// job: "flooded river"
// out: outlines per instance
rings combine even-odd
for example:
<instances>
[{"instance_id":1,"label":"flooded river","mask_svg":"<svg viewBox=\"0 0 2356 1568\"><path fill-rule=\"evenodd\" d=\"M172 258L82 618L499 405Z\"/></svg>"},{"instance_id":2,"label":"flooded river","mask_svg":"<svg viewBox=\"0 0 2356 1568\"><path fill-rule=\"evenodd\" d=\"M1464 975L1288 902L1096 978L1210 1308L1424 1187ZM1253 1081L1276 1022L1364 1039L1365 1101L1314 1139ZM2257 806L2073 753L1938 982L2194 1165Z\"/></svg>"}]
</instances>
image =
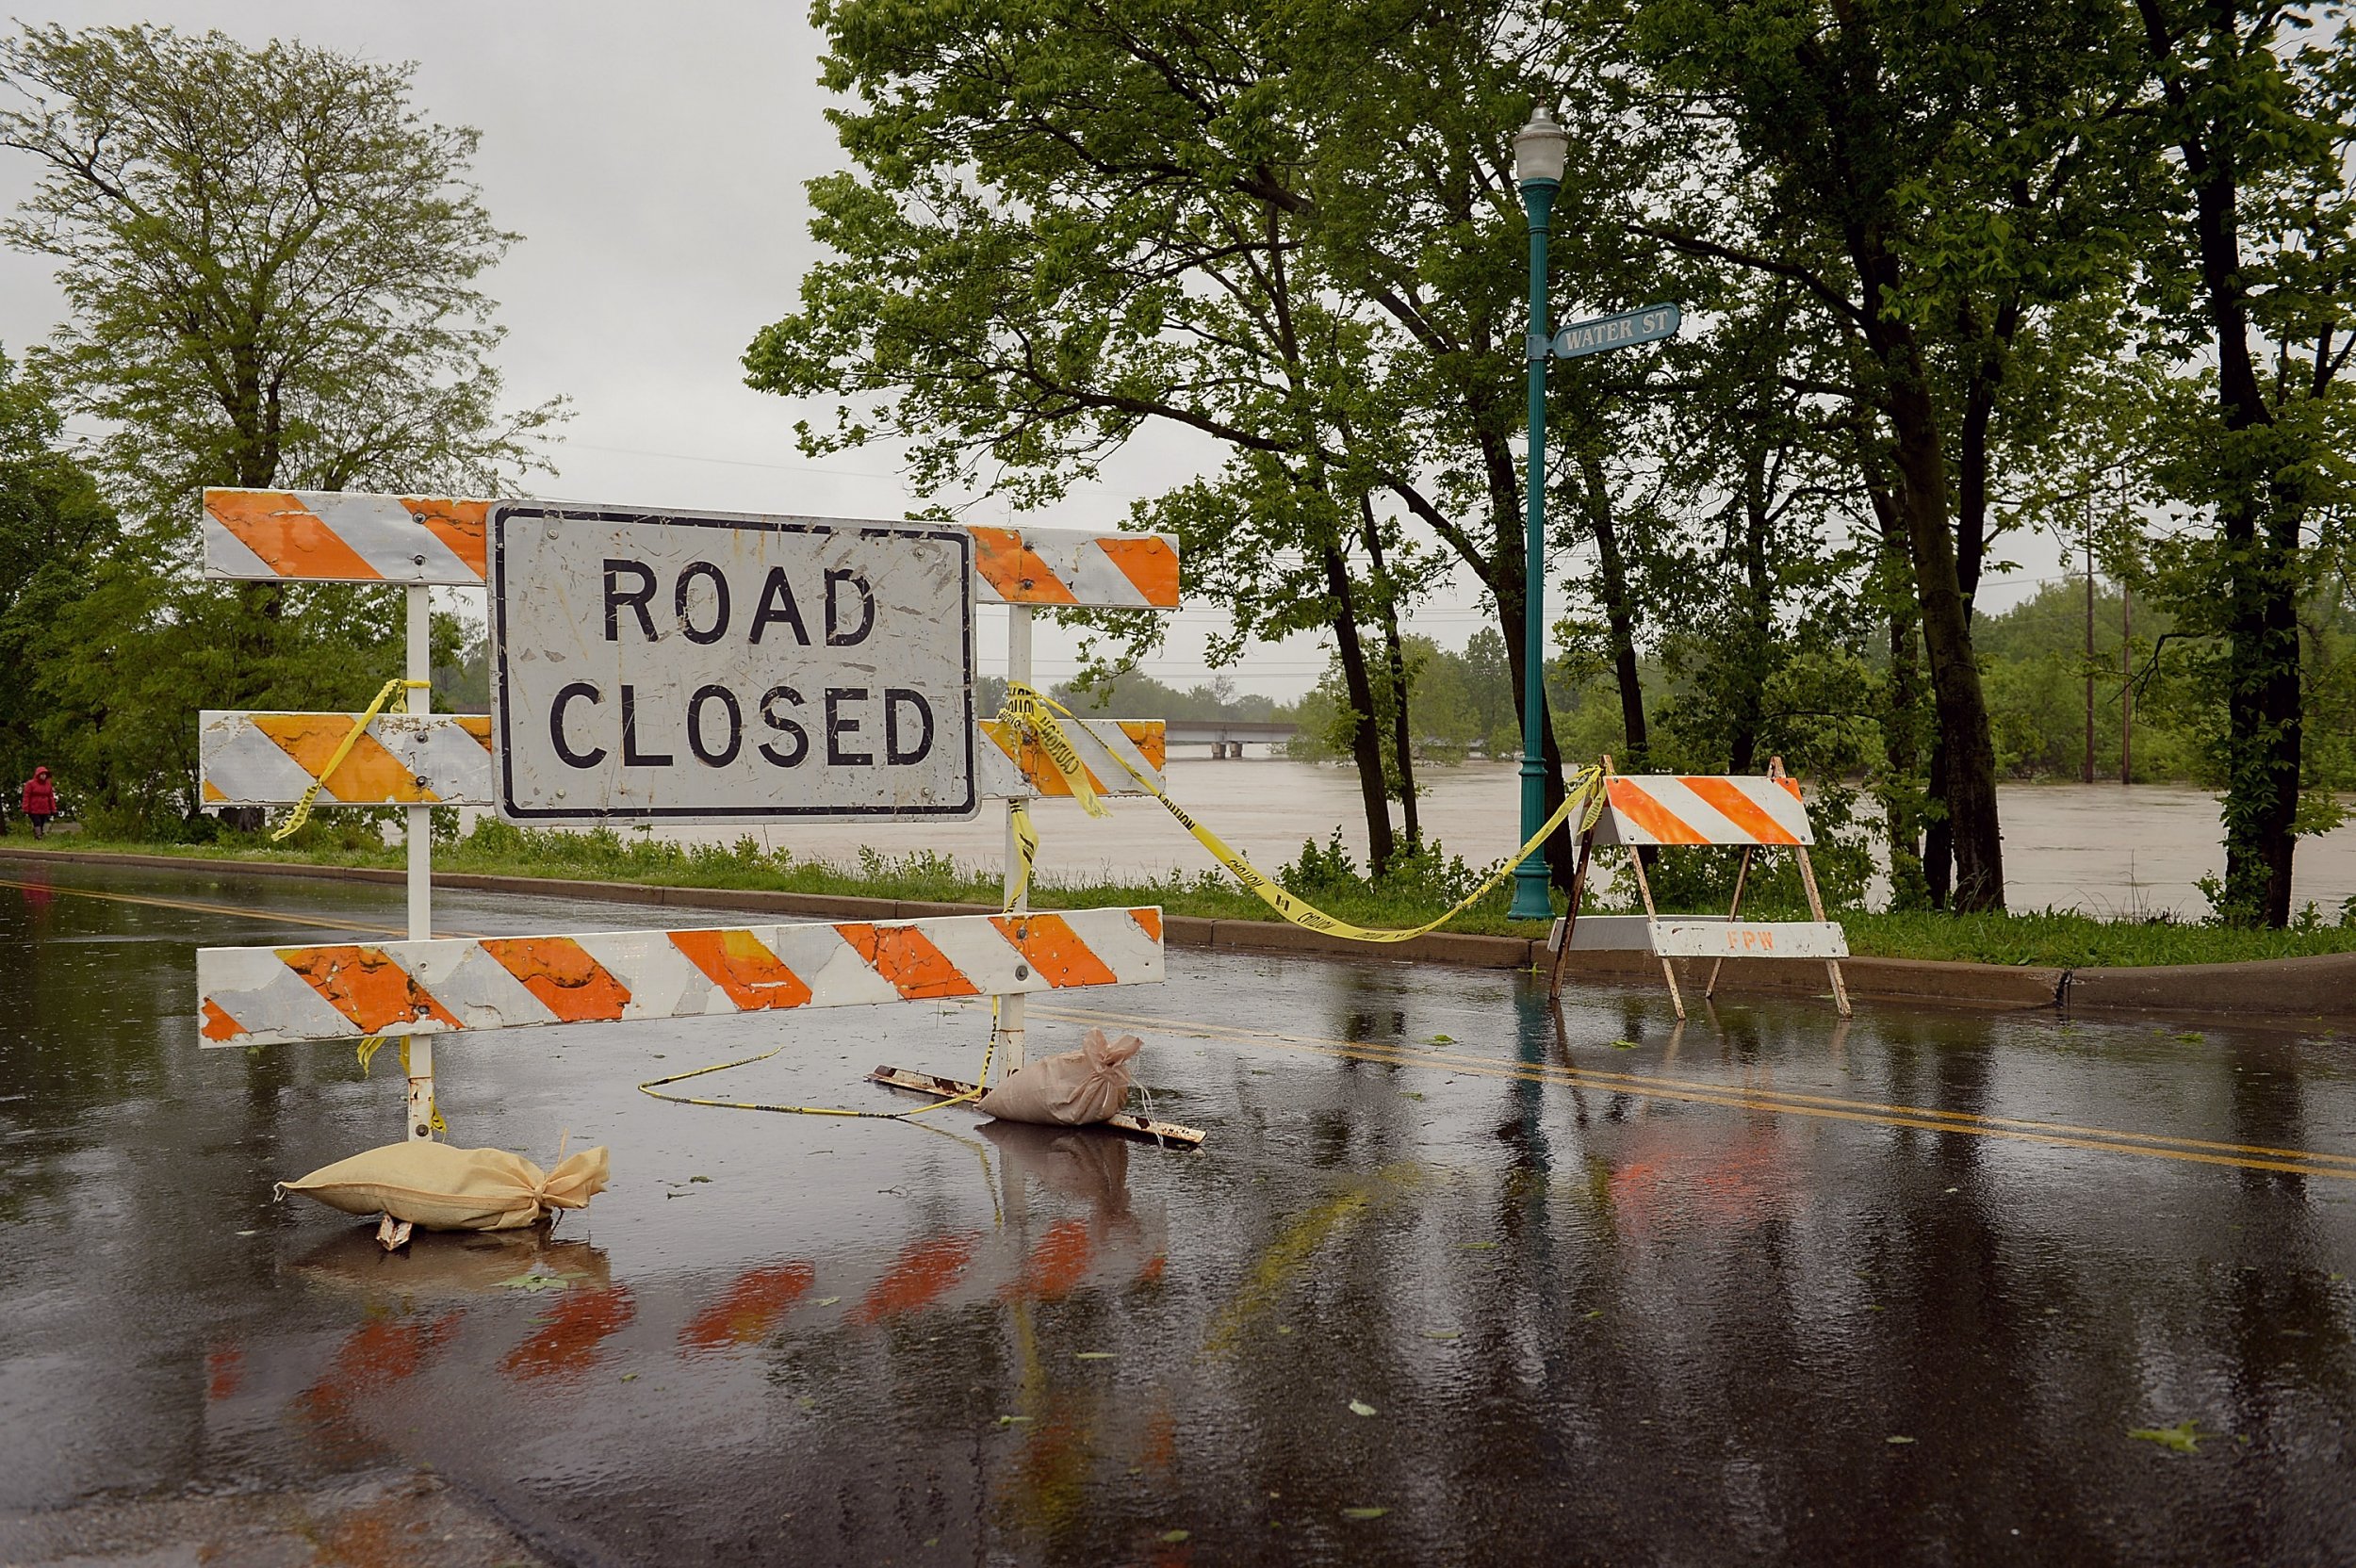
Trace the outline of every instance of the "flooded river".
<instances>
[{"instance_id":1,"label":"flooded river","mask_svg":"<svg viewBox=\"0 0 2356 1568\"><path fill-rule=\"evenodd\" d=\"M2012 785L2001 791L2009 906L2015 909L2076 908L2110 918L2172 912L2194 919L2208 912L2198 880L2223 871L2216 798L2182 786ZM1172 796L1268 873L1298 856L1304 839L1323 844L1336 826L1363 867L1366 837L1354 773L1341 767L1263 758L1221 761L1182 754L1169 767ZM1145 876L1216 869L1216 861L1157 805L1135 798L1111 802L1112 820L1089 820L1069 802L1042 803L1033 812L1042 836L1040 871L1054 877ZM1421 811L1427 833L1476 867L1502 858L1518 842L1518 778L1513 764L1469 763L1424 770ZM992 805L973 823L903 826L871 824L813 825L755 832L766 845L852 865L863 844L897 856L931 849L973 866L1002 865L1004 823ZM2330 921L2356 891L2356 822L2299 845L2294 898L2318 904ZM731 828L701 836L734 838Z\"/></svg>"},{"instance_id":2,"label":"flooded river","mask_svg":"<svg viewBox=\"0 0 2356 1568\"><path fill-rule=\"evenodd\" d=\"M895 1109L859 1076L879 1062L970 1074L987 1014L935 1005L507 1033L444 1042L437 1054L453 1141L554 1155L562 1142L611 1147L614 1185L548 1234L428 1236L387 1257L353 1219L270 1194L271 1184L397 1135L401 1087L387 1050L366 1080L349 1045L205 1052L190 1014L196 945L335 940L401 923L399 890L58 866L45 876L16 862L0 901L0 1562L1134 1563L2332 1563L2356 1551L2356 1042L2291 1033L1868 1008L1846 1028L1808 999L1735 997L1679 1029L1656 992L1575 989L1558 1015L1516 974L1176 950L1170 983L1035 1003L1041 1049L1067 1049L1090 1020L1142 1034L1141 1078L1159 1114L1209 1131L1198 1153L938 1114L920 1125L698 1109L636 1094L639 1080L792 1041L794 1050L706 1086L731 1098ZM454 893L437 910L446 929L515 934L679 921L682 911ZM1230 777L1300 778L1268 764L1228 764Z\"/></svg>"}]
</instances>

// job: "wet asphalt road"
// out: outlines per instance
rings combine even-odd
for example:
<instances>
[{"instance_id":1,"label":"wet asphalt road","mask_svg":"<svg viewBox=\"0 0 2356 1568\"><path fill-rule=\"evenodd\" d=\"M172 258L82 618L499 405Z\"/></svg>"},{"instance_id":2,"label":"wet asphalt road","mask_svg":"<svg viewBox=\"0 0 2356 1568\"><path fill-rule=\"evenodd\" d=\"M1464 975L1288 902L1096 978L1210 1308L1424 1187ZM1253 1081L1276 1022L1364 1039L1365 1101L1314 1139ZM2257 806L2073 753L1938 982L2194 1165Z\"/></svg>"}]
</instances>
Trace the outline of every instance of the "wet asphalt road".
<instances>
[{"instance_id":1,"label":"wet asphalt road","mask_svg":"<svg viewBox=\"0 0 2356 1568\"><path fill-rule=\"evenodd\" d=\"M2356 1553L2356 1040L2266 1032L1867 1009L1844 1030L1820 1002L1735 998L1677 1030L1661 995L1574 990L1556 1020L1526 976L1173 951L1167 986L1075 993L1036 1008L1035 1052L1069 1048L1087 1020L1134 1027L1156 1111L1211 1131L1200 1153L939 1116L926 1127L664 1105L632 1091L637 1080L795 1039L795 1051L705 1086L735 1097L891 1107L859 1075L878 1062L969 1075L987 1015L929 1004L686 1023L514 1031L440 1045L441 1102L461 1145L612 1147L614 1185L548 1237L427 1237L385 1258L361 1225L269 1186L398 1134L400 1086L387 1051L365 1082L349 1047L200 1052L191 1005L193 946L319 939L327 922L397 924L399 890L68 868L47 892L0 885L0 1561L410 1562L1894 1562L2344 1563ZM679 923L678 911L450 893L437 927L505 934ZM85 897L69 887L222 909Z\"/></svg>"}]
</instances>

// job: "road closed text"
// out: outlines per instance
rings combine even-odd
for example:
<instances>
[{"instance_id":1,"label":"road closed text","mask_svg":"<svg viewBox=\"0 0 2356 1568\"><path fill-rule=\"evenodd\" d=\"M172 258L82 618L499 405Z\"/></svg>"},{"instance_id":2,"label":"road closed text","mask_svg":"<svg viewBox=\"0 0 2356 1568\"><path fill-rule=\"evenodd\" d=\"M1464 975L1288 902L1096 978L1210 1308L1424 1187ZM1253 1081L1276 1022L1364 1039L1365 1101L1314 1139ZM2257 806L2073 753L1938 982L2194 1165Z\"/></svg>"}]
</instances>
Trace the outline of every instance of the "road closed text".
<instances>
[{"instance_id":1,"label":"road closed text","mask_svg":"<svg viewBox=\"0 0 2356 1568\"><path fill-rule=\"evenodd\" d=\"M643 516L506 505L493 524L494 706L502 814L520 820L719 819L734 816L963 817L974 811L971 678L971 542L961 530L764 518Z\"/></svg>"}]
</instances>

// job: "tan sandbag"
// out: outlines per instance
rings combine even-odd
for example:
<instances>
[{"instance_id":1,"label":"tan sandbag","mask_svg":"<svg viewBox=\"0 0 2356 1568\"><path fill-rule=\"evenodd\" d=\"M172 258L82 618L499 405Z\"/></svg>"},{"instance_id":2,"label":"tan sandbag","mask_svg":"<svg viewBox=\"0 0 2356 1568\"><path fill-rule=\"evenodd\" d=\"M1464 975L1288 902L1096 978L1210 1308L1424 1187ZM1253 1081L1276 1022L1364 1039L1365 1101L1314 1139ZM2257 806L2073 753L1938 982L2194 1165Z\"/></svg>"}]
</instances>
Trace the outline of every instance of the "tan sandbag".
<instances>
[{"instance_id":1,"label":"tan sandbag","mask_svg":"<svg viewBox=\"0 0 2356 1568\"><path fill-rule=\"evenodd\" d=\"M1104 1121L1121 1111L1132 1083L1129 1062L1142 1048L1142 1040L1132 1035L1109 1042L1101 1029L1090 1028L1080 1051L1044 1057L1020 1068L975 1103L982 1114L1017 1121L1044 1124L1081 1125Z\"/></svg>"},{"instance_id":2,"label":"tan sandbag","mask_svg":"<svg viewBox=\"0 0 2356 1568\"><path fill-rule=\"evenodd\" d=\"M527 1226L553 1208L581 1208L609 1183L608 1151L602 1145L570 1156L547 1172L522 1155L497 1149L458 1149L436 1142L418 1140L380 1147L352 1156L274 1188L277 1198L297 1192L345 1213L362 1215L383 1212L393 1219L442 1231L497 1231Z\"/></svg>"}]
</instances>

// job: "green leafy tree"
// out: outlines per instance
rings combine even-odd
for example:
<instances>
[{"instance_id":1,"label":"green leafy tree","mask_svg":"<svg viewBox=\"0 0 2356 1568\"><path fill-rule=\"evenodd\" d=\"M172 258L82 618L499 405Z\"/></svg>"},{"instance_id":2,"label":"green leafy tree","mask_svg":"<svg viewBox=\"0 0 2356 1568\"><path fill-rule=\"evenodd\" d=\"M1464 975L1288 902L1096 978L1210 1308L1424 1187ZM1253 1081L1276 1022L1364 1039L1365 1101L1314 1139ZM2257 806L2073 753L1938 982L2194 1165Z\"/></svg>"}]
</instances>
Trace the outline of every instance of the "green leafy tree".
<instances>
[{"instance_id":1,"label":"green leafy tree","mask_svg":"<svg viewBox=\"0 0 2356 1568\"><path fill-rule=\"evenodd\" d=\"M59 645L57 628L90 592L97 564L117 535L116 520L90 477L65 449L62 418L46 390L0 355L0 666L14 673L0 688L0 824L17 805L16 786L38 763L62 764L57 710L50 693L61 664L71 661L71 650ZM72 798L84 782L60 769L60 786Z\"/></svg>"},{"instance_id":2,"label":"green leafy tree","mask_svg":"<svg viewBox=\"0 0 2356 1568\"><path fill-rule=\"evenodd\" d=\"M1166 420L1227 445L1235 462L1176 511L1206 521L1186 542L1195 570L1264 584L1333 630L1348 668L1363 672L1404 655L1388 626L1419 573L1404 554L1374 559L1395 516L1471 569L1489 596L1517 670L1524 582L1519 466L1526 241L1506 148L1557 57L1562 30L1546 13L1501 2L1445 14L1401 0L1268 8L1211 3L1115 14L1080 3L916 10L882 0L844 0L813 13L830 40L824 82L859 106L834 112L837 130L861 172L813 182L814 233L843 257L805 276L800 310L761 333L746 357L754 385L845 399L834 429L804 433L813 451L891 435L909 441L919 487L973 484L1031 502L1058 496L1148 420ZM1644 156L1616 127L1584 127L1585 163L1599 192ZM1629 269L1584 193L1562 203L1562 228ZM1390 829L1377 825L1379 740L1354 742L1378 846ZM1353 676L1352 708L1373 731L1372 675ZM1349 646L1360 624L1383 628L1380 660ZM1558 881L1571 874L1570 836L1557 833L1547 850ZM1579 271L1581 247L1564 243L1564 267Z\"/></svg>"},{"instance_id":3,"label":"green leafy tree","mask_svg":"<svg viewBox=\"0 0 2356 1568\"><path fill-rule=\"evenodd\" d=\"M3 232L12 245L55 258L72 314L35 358L70 408L106 421L96 466L128 525L65 626L57 700L78 722L103 805L155 830L170 813L194 819L194 718L199 708L356 704L399 663L392 615L370 616L371 591L331 586L213 586L193 580L198 493L205 485L496 494L535 457L559 404L502 414L491 302L475 284L515 237L494 227L466 174L476 133L428 122L410 102L411 72L279 41L254 50L226 37L143 24L82 31L33 26L0 43L0 79L15 102L0 111L0 143L33 159L36 186Z\"/></svg>"},{"instance_id":4,"label":"green leafy tree","mask_svg":"<svg viewBox=\"0 0 2356 1568\"><path fill-rule=\"evenodd\" d=\"M2131 250L2115 194L2134 174L2135 142L2120 129L2137 82L2121 62L2126 17L2117 7L1959 8L1895 0L1856 5L1772 0L1715 7L1696 0L1644 0L1633 8L1634 40L1662 95L1654 112L1683 118L1727 179L1663 193L1664 217L1647 226L1686 251L1798 283L1827 333L1851 347L1845 390L1868 428L1859 433L1877 513L1908 573L1938 722L1934 783L1953 841L1957 908L2002 907L2003 872L1991 732L1971 637L1972 600L1988 537L1988 486L1997 400L2020 339L2044 310L2122 272Z\"/></svg>"},{"instance_id":5,"label":"green leafy tree","mask_svg":"<svg viewBox=\"0 0 2356 1568\"><path fill-rule=\"evenodd\" d=\"M2176 240L2150 267L2147 302L2158 349L2185 369L2176 395L2162 403L2154 434L2177 459L2161 466L2170 498L2216 525L2212 531L2166 534L2152 546L2156 583L2186 640L2195 674L2216 691L2225 717L2217 745L2224 783L2225 874L2214 895L2221 919L2279 927L2289 923L2295 841L2337 816L2320 798L2303 809L2309 685L2299 608L2316 593L2349 509L2348 359L2356 345L2356 245L2351 244L2350 154L2356 154L2356 72L2331 6L2137 0L2142 41L2155 86L2155 126L2170 147Z\"/></svg>"}]
</instances>

